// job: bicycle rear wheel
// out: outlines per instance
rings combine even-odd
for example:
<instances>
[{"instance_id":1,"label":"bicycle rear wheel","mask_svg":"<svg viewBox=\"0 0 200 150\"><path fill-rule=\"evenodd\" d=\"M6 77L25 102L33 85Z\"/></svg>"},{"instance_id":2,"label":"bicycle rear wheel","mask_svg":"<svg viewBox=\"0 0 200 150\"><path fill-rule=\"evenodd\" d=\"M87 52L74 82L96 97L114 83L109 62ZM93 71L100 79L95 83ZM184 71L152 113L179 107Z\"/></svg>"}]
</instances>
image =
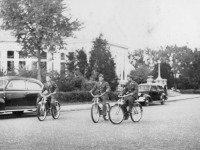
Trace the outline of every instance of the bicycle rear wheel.
<instances>
[{"instance_id":1,"label":"bicycle rear wheel","mask_svg":"<svg viewBox=\"0 0 200 150\"><path fill-rule=\"evenodd\" d=\"M47 115L47 110L45 104L46 103L40 103L42 104L38 104L37 109L37 116L38 120L43 121L44 121Z\"/></svg>"},{"instance_id":2,"label":"bicycle rear wheel","mask_svg":"<svg viewBox=\"0 0 200 150\"><path fill-rule=\"evenodd\" d=\"M50 111L52 111L52 116L54 119L58 119L60 115L60 103L57 101L56 100L55 107L51 107L54 108Z\"/></svg>"},{"instance_id":3,"label":"bicycle rear wheel","mask_svg":"<svg viewBox=\"0 0 200 150\"><path fill-rule=\"evenodd\" d=\"M110 105L109 103L106 103L106 116L102 118L105 118L103 119L107 121L109 118Z\"/></svg>"},{"instance_id":4,"label":"bicycle rear wheel","mask_svg":"<svg viewBox=\"0 0 200 150\"><path fill-rule=\"evenodd\" d=\"M91 117L94 123L98 123L100 115L100 112L98 104L93 104L91 110Z\"/></svg>"},{"instance_id":5,"label":"bicycle rear wheel","mask_svg":"<svg viewBox=\"0 0 200 150\"><path fill-rule=\"evenodd\" d=\"M143 111L141 104L138 103L134 104L134 105L132 109L132 113L130 113L132 121L135 122L139 122L140 121L142 117Z\"/></svg>"},{"instance_id":6,"label":"bicycle rear wheel","mask_svg":"<svg viewBox=\"0 0 200 150\"><path fill-rule=\"evenodd\" d=\"M109 117L110 121L114 124L119 124L123 121L124 117L124 113L121 107L122 106L115 105L111 107L109 113Z\"/></svg>"}]
</instances>

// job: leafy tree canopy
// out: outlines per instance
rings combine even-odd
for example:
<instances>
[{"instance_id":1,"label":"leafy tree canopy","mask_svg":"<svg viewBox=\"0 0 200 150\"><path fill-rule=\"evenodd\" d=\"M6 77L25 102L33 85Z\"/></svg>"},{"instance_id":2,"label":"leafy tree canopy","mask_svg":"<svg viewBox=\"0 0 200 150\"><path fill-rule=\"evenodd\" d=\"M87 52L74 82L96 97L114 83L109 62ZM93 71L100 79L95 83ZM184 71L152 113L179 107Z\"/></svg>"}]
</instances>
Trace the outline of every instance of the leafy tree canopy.
<instances>
[{"instance_id":1,"label":"leafy tree canopy","mask_svg":"<svg viewBox=\"0 0 200 150\"><path fill-rule=\"evenodd\" d=\"M53 53L57 50L62 49L65 43L62 38L73 37L73 31L80 30L81 23L77 19L72 21L72 17L70 14L65 16L62 14L66 11L68 11L64 3L63 5L63 0L1 0L1 8L0 13L3 19L2 29L7 30L12 30L12 34L17 38L17 42L22 45L22 51L24 56L36 56L38 59L38 79L42 80L41 79L40 67L41 53L45 51Z\"/></svg>"}]
</instances>

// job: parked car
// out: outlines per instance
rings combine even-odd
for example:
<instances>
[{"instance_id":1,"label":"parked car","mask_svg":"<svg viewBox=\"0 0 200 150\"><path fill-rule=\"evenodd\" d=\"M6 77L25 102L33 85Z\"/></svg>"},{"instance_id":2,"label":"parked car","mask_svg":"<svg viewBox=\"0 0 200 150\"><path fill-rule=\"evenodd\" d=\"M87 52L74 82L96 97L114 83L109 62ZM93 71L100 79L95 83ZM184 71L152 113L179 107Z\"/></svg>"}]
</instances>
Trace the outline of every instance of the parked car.
<instances>
[{"instance_id":1,"label":"parked car","mask_svg":"<svg viewBox=\"0 0 200 150\"><path fill-rule=\"evenodd\" d=\"M143 83L145 84L140 84L139 87L139 93L138 95L139 97L137 101L144 104L145 106L149 106L151 104L149 103L155 102L159 102L163 105L164 105L166 100L167 100L167 96L162 86L156 83Z\"/></svg>"},{"instance_id":2,"label":"parked car","mask_svg":"<svg viewBox=\"0 0 200 150\"><path fill-rule=\"evenodd\" d=\"M31 78L20 77L14 76L7 76L5 77L0 77L0 114L8 112L12 112L13 114L17 116L21 116L25 111L36 111L36 103L38 95L41 91L43 87L43 84L38 80Z\"/></svg>"}]
</instances>

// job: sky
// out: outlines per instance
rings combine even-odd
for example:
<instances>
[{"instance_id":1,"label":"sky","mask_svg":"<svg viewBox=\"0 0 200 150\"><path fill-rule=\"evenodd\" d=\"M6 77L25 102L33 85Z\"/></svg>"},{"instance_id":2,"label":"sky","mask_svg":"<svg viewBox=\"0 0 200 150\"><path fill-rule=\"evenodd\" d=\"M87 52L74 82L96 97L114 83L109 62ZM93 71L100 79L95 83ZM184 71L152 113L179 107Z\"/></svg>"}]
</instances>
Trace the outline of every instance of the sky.
<instances>
[{"instance_id":1,"label":"sky","mask_svg":"<svg viewBox=\"0 0 200 150\"><path fill-rule=\"evenodd\" d=\"M143 49L147 48L155 49L159 49L161 46L164 47L168 45L186 46L193 49L196 48L200 48L200 0L64 0L74 18L78 18L80 20L84 23L82 31L76 32L77 38L82 39L93 39L99 36L100 33L103 33L105 39L111 42L128 47L129 51L133 51L137 49Z\"/></svg>"}]
</instances>

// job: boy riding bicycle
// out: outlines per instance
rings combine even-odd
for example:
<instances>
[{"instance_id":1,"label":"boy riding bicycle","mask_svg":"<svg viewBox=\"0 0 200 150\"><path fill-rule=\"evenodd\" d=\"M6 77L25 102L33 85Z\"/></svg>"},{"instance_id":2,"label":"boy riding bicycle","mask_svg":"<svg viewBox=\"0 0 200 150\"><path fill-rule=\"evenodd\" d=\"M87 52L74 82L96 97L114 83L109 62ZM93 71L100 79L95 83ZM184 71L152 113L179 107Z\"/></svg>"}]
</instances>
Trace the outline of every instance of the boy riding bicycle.
<instances>
[{"instance_id":1,"label":"boy riding bicycle","mask_svg":"<svg viewBox=\"0 0 200 150\"><path fill-rule=\"evenodd\" d=\"M56 102L56 92L58 91L58 87L54 81L52 81L50 76L48 74L46 77L46 83L44 83L44 86L41 93L45 92L46 91L49 93L47 94L51 94L48 98L49 102L50 100L51 106L56 107L55 100ZM37 100L37 104L38 104L41 98L41 96L39 96Z\"/></svg>"},{"instance_id":2,"label":"boy riding bicycle","mask_svg":"<svg viewBox=\"0 0 200 150\"><path fill-rule=\"evenodd\" d=\"M121 106L123 107L122 108L125 114L126 114L125 116L125 120L127 120L129 116L129 114L125 112L127 112L127 105L128 107L129 105L129 109L128 111L131 111L133 106L133 103L136 102L134 101L138 99L138 84L134 81L133 80L132 76L130 75L127 76L128 83L126 84L124 89L123 90L122 95L130 95L126 97L125 100L127 100L125 104Z\"/></svg>"}]
</instances>

